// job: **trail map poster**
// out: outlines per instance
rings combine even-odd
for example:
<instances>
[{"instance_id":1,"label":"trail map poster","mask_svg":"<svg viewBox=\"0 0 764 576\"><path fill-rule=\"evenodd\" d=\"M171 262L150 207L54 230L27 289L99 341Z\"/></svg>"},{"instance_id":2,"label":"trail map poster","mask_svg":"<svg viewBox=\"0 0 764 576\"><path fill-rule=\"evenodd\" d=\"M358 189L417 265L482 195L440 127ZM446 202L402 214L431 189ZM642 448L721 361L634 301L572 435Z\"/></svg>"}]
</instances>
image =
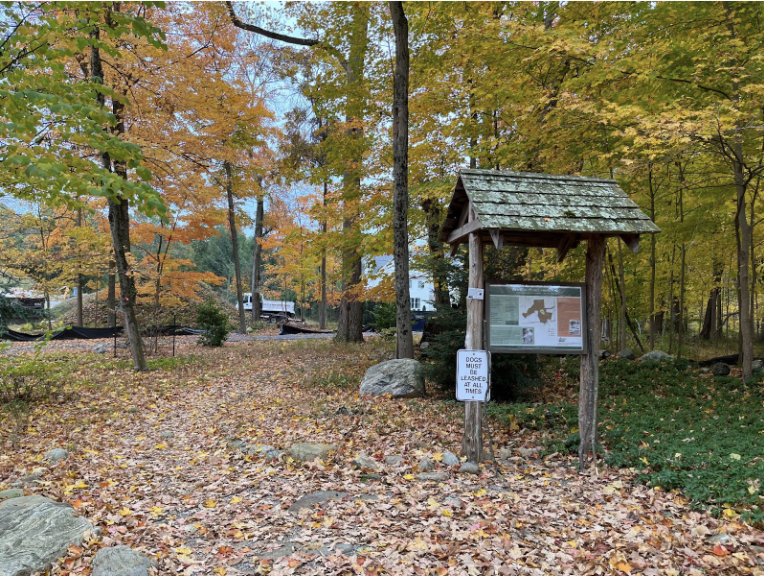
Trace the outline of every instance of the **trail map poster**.
<instances>
[{"instance_id":1,"label":"trail map poster","mask_svg":"<svg viewBox=\"0 0 764 576\"><path fill-rule=\"evenodd\" d=\"M487 323L487 349L493 352L518 353L585 353L585 292L583 284L558 285L542 284L487 285L486 313Z\"/></svg>"}]
</instances>

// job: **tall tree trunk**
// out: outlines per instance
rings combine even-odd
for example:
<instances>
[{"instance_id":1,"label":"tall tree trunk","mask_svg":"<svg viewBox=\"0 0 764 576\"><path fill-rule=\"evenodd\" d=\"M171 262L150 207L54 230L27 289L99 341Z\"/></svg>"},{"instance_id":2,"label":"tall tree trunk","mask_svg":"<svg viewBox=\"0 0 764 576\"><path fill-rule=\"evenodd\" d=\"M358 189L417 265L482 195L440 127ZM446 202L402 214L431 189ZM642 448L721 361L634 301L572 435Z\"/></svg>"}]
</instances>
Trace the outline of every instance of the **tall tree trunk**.
<instances>
[{"instance_id":1,"label":"tall tree trunk","mask_svg":"<svg viewBox=\"0 0 764 576\"><path fill-rule=\"evenodd\" d=\"M421 207L425 214L426 221L428 250L432 264L432 274L434 286L435 308L439 309L449 306L450 300L448 287L447 270L443 245L439 238L442 222L442 215L439 204L436 200L428 198L422 202Z\"/></svg>"},{"instance_id":2,"label":"tall tree trunk","mask_svg":"<svg viewBox=\"0 0 764 576\"><path fill-rule=\"evenodd\" d=\"M348 168L343 176L343 198L345 210L347 215L343 223L342 279L342 293L336 340L348 342L363 342L362 322L363 318L363 303L358 294L362 276L362 267L360 249L360 230L361 172L363 161L360 141L363 136L363 131L360 127L350 127L347 132L349 140L354 141L357 156L348 160ZM369 5L360 3L351 5L352 19L352 30L349 36L349 56L346 68L348 94L346 108L346 122L352 126L363 118L364 99L361 93L361 83L363 79L368 41Z\"/></svg>"},{"instance_id":3,"label":"tall tree trunk","mask_svg":"<svg viewBox=\"0 0 764 576\"><path fill-rule=\"evenodd\" d=\"M116 327L116 273L116 263L113 258L110 257L108 265L107 294L107 306L108 310L107 315L107 327Z\"/></svg>"},{"instance_id":4,"label":"tall tree trunk","mask_svg":"<svg viewBox=\"0 0 764 576\"><path fill-rule=\"evenodd\" d=\"M389 6L395 37L396 50L394 84L393 121L394 192L393 201L394 266L396 297L396 358L413 358L414 354L410 304L409 281L408 212L408 124L409 119L408 104L409 70L408 23L400 1L390 1Z\"/></svg>"},{"instance_id":5,"label":"tall tree trunk","mask_svg":"<svg viewBox=\"0 0 764 576\"><path fill-rule=\"evenodd\" d=\"M76 313L77 325L84 326L83 319L83 276L81 272L78 272L76 276L77 293L76 306ZM76 214L76 225L78 229L82 227L82 209L78 207ZM81 269L81 261L79 266ZM79 253L79 246L78 251Z\"/></svg>"},{"instance_id":6,"label":"tall tree trunk","mask_svg":"<svg viewBox=\"0 0 764 576\"><path fill-rule=\"evenodd\" d=\"M327 320L327 306L328 302L327 291L327 256L326 247L322 245L321 274L320 280L321 284L321 300L319 308L319 326L322 330L326 328ZM323 204L325 210L326 208L328 189L328 184L325 180L323 183ZM328 230L328 224L325 215L321 224L322 233L325 238Z\"/></svg>"},{"instance_id":7,"label":"tall tree trunk","mask_svg":"<svg viewBox=\"0 0 764 576\"><path fill-rule=\"evenodd\" d=\"M123 313L124 327L129 343L135 370L144 371L148 369L144 353L144 348L135 312L135 302L137 294L133 275L130 270L127 255L131 250L129 230L130 223L129 200L117 193L108 199L108 214L117 273L120 286L120 307ZM103 72L100 49L94 45L91 49L91 77L94 82L103 83ZM116 98L112 102L112 112L116 119L115 133L121 136L125 133L124 115L124 106L120 100ZM113 166L109 154L105 152L101 155L104 169L112 171L127 181L127 168L124 162L114 161ZM100 105L105 106L104 96L97 92L96 99ZM99 31L97 27L92 34L98 40Z\"/></svg>"},{"instance_id":8,"label":"tall tree trunk","mask_svg":"<svg viewBox=\"0 0 764 576\"><path fill-rule=\"evenodd\" d=\"M626 324L627 310L625 288L625 278L623 258L623 241L619 238L617 239L618 249L618 268L620 304L619 309L618 340L619 338L619 349L626 349L626 334L627 326Z\"/></svg>"},{"instance_id":9,"label":"tall tree trunk","mask_svg":"<svg viewBox=\"0 0 764 576\"><path fill-rule=\"evenodd\" d=\"M650 292L649 297L650 319L649 349L654 351L657 331L656 321L657 321L655 306L656 270L656 242L657 244L656 234L650 234L651 245L650 264ZM648 178L650 203L651 219L655 224L656 213L655 215L655 196L656 192L653 183L653 176L652 163L649 167Z\"/></svg>"},{"instance_id":10,"label":"tall tree trunk","mask_svg":"<svg viewBox=\"0 0 764 576\"><path fill-rule=\"evenodd\" d=\"M253 258L251 279L252 295L252 321L256 322L260 320L262 311L261 294L260 290L261 276L262 244L263 234L264 206L264 195L262 194L262 179L259 183L261 189L261 193L256 197L255 233L253 251Z\"/></svg>"},{"instance_id":11,"label":"tall tree trunk","mask_svg":"<svg viewBox=\"0 0 764 576\"><path fill-rule=\"evenodd\" d=\"M234 263L235 283L239 322L239 331L246 334L246 323L245 312L243 306L243 301L242 280L239 253L238 237L235 218L235 207L233 191L233 177L231 164L227 161L224 161L223 166L226 179L226 191L228 207L228 217L232 246L232 252Z\"/></svg>"}]
</instances>

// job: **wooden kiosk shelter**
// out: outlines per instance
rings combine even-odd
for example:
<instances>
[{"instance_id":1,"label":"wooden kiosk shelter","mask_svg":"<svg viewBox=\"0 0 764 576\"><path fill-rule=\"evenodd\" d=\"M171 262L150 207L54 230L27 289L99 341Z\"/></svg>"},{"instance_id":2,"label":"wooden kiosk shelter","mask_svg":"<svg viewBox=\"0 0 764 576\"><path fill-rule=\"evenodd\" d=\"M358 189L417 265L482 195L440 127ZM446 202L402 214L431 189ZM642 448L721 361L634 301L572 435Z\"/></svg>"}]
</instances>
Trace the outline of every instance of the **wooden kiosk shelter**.
<instances>
[{"instance_id":1,"label":"wooden kiosk shelter","mask_svg":"<svg viewBox=\"0 0 764 576\"><path fill-rule=\"evenodd\" d=\"M491 243L499 250L505 245L557 248L559 261L563 260L569 250L583 241L587 241L585 284L586 319L585 350L580 369L579 428L581 439L579 450L579 467L583 469L586 457L595 445L597 425L598 377L601 325L601 286L606 237L620 237L632 251L637 252L640 235L661 232L658 228L620 188L614 180L606 179L486 170L465 169L460 171L441 234L441 240L450 244L453 255L461 244L467 242L469 246L469 287L484 289L483 244ZM465 402L465 429L462 450L469 461L480 462L483 458L481 402ZM484 349L484 300L468 299L465 348L475 350Z\"/></svg>"}]
</instances>

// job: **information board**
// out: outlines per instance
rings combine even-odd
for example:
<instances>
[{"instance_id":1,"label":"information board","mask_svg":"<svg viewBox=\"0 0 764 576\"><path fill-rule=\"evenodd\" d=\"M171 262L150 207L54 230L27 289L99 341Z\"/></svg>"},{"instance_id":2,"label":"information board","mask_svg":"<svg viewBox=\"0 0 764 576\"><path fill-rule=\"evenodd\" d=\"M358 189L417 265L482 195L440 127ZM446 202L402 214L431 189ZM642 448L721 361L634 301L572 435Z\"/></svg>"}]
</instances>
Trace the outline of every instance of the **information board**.
<instances>
[{"instance_id":1,"label":"information board","mask_svg":"<svg viewBox=\"0 0 764 576\"><path fill-rule=\"evenodd\" d=\"M499 353L562 353L585 354L585 286L581 284L556 285L523 283L503 285L489 284L487 288L486 310L487 328L486 340L488 350Z\"/></svg>"},{"instance_id":2,"label":"information board","mask_svg":"<svg viewBox=\"0 0 764 576\"><path fill-rule=\"evenodd\" d=\"M470 350L462 349L457 351L456 392L456 398L460 401L488 401L490 363L489 353L484 350Z\"/></svg>"}]
</instances>

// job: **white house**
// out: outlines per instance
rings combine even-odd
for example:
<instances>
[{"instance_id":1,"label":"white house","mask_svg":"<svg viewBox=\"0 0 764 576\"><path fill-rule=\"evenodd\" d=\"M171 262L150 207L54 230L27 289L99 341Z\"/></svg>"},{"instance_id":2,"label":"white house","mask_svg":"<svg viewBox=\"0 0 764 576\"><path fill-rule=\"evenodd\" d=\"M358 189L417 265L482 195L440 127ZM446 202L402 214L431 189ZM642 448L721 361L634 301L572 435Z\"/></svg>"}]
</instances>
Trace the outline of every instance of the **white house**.
<instances>
[{"instance_id":1,"label":"white house","mask_svg":"<svg viewBox=\"0 0 764 576\"><path fill-rule=\"evenodd\" d=\"M411 303L411 310L420 311L434 311L435 292L432 280L426 272L410 269L409 274L409 287ZM379 285L383 277L394 277L394 261L393 256L386 255L375 257L365 262L366 277L366 285L369 289Z\"/></svg>"}]
</instances>

